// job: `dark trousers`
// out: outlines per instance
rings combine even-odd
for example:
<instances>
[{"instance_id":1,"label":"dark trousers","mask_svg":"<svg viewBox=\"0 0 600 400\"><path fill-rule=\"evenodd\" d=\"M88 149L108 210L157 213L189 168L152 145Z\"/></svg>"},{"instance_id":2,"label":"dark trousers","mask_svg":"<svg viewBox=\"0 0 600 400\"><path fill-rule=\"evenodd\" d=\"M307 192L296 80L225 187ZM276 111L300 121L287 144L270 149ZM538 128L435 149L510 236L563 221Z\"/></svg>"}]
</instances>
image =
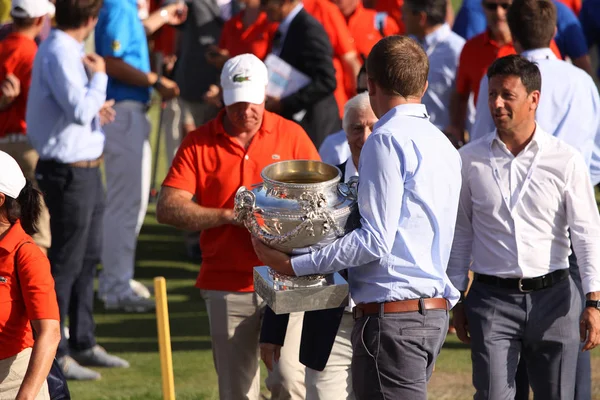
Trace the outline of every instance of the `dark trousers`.
<instances>
[{"instance_id":1,"label":"dark trousers","mask_svg":"<svg viewBox=\"0 0 600 400\"><path fill-rule=\"evenodd\" d=\"M102 217L104 206L104 192L99 168L77 168L51 161L39 161L36 170L36 175L50 213L52 244L48 254L53 275L61 319L61 330L62 338L57 351L57 358L68 354L70 350L79 351L89 349L96 344L94 332L95 326L93 316L94 280L97 265L100 260ZM70 336L68 342L64 336L64 323L68 315Z\"/></svg>"},{"instance_id":2,"label":"dark trousers","mask_svg":"<svg viewBox=\"0 0 600 400\"><path fill-rule=\"evenodd\" d=\"M426 310L422 311L392 314L386 314L382 316L365 316L355 321L352 333L352 382L356 400L427 400L427 384L431 376L435 362L444 342L448 328L448 312L443 310Z\"/></svg>"},{"instance_id":3,"label":"dark trousers","mask_svg":"<svg viewBox=\"0 0 600 400\"><path fill-rule=\"evenodd\" d=\"M591 400L592 393L591 388L591 356L589 351L584 352L580 351L578 355L576 371L575 390L575 395L574 400ZM529 381L526 368L525 359L521 358L517 371L516 380L516 391L515 400L529 400ZM579 269L574 251L569 258L569 271L572 278L580 293L582 300L582 306L585 307L585 296L583 292ZM584 342L580 346L580 350L584 347Z\"/></svg>"}]
</instances>

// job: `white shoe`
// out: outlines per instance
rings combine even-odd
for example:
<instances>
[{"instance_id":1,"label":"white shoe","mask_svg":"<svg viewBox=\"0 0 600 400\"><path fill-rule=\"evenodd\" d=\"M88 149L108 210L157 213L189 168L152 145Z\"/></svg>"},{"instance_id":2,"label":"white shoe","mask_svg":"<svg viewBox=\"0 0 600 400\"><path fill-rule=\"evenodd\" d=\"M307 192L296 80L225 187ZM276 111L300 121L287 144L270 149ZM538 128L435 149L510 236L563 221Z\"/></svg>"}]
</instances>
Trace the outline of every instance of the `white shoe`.
<instances>
[{"instance_id":1,"label":"white shoe","mask_svg":"<svg viewBox=\"0 0 600 400\"><path fill-rule=\"evenodd\" d=\"M152 295L148 287L140 282L132 279L129 282L130 287L136 295L142 298L149 299Z\"/></svg>"},{"instance_id":2,"label":"white shoe","mask_svg":"<svg viewBox=\"0 0 600 400\"><path fill-rule=\"evenodd\" d=\"M105 301L105 310L122 310L128 312L132 312L143 313L153 311L155 307L155 303L153 300L141 297L133 293L127 296L116 301Z\"/></svg>"},{"instance_id":3,"label":"white shoe","mask_svg":"<svg viewBox=\"0 0 600 400\"><path fill-rule=\"evenodd\" d=\"M70 337L70 331L68 326L64 326L63 331L64 337L68 340Z\"/></svg>"}]
</instances>

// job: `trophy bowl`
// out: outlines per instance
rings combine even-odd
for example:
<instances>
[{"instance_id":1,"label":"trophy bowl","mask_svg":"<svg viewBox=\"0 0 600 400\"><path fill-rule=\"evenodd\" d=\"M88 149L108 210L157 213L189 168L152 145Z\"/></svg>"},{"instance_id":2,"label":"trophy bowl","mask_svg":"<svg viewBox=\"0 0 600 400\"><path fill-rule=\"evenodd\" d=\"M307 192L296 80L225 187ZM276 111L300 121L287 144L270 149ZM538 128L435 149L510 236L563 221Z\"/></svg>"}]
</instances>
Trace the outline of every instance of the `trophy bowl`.
<instances>
[{"instance_id":1,"label":"trophy bowl","mask_svg":"<svg viewBox=\"0 0 600 400\"><path fill-rule=\"evenodd\" d=\"M360 223L357 204L357 178L352 178L347 183L341 182L341 171L336 167L319 161L301 160L291 160L272 164L264 168L261 174L264 183L254 185L251 189L240 187L235 196L235 217L257 238L267 245L290 255L302 254L319 249L358 227ZM339 307L347 300L348 288L346 281L338 274L292 277L279 274L266 267L257 267L254 272L255 289L276 314Z\"/></svg>"}]
</instances>

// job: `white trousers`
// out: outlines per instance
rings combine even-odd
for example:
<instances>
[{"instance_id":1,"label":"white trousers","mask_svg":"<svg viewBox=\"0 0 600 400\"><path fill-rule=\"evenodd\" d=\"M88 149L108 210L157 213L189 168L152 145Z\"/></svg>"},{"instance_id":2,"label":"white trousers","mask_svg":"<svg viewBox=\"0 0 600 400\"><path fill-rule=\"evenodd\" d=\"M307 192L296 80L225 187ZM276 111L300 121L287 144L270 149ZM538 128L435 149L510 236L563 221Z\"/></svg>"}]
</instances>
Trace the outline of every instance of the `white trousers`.
<instances>
[{"instance_id":1,"label":"white trousers","mask_svg":"<svg viewBox=\"0 0 600 400\"><path fill-rule=\"evenodd\" d=\"M219 398L223 400L260 400L260 362L259 341L262 318L265 306L264 302L257 294L206 290L200 290L205 301L209 320L214 364L218 376ZM299 347L302 328L303 313L292 313L290 317L284 346L282 347L280 360L266 379L266 385L271 392L271 400L301 400L305 399L304 374L304 367L299 361Z\"/></svg>"},{"instance_id":2,"label":"white trousers","mask_svg":"<svg viewBox=\"0 0 600 400\"><path fill-rule=\"evenodd\" d=\"M116 301L131 294L129 280L133 278L137 238L146 214L150 187L151 161L151 148L149 142L151 126L142 103L129 101L115 103L116 118L114 122L104 126L106 140L104 153L106 182L106 205L103 222L102 271L99 277L99 295L103 300Z\"/></svg>"},{"instance_id":3,"label":"white trousers","mask_svg":"<svg viewBox=\"0 0 600 400\"><path fill-rule=\"evenodd\" d=\"M166 102L165 107L162 111L162 128L165 135L165 143L168 167L170 166L183 139L182 118L182 114L178 99L176 98Z\"/></svg>"},{"instance_id":4,"label":"white trousers","mask_svg":"<svg viewBox=\"0 0 600 400\"><path fill-rule=\"evenodd\" d=\"M351 368L352 352L351 335L354 324L352 314L345 312L342 318L340 326L329 358L324 371L317 371L306 367L306 376L305 380L306 388L306 400L354 400L355 398L352 386L352 379Z\"/></svg>"}]
</instances>

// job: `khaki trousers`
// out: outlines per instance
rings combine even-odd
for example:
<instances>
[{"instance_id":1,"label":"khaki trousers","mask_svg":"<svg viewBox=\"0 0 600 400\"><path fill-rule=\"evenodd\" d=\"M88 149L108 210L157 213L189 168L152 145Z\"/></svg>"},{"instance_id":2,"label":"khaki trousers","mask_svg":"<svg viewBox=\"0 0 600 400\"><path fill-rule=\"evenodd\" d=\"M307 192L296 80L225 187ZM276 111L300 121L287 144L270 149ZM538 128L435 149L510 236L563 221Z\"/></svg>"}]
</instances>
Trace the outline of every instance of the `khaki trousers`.
<instances>
[{"instance_id":1,"label":"khaki trousers","mask_svg":"<svg viewBox=\"0 0 600 400\"><path fill-rule=\"evenodd\" d=\"M351 370L352 352L351 335L354 323L352 314L345 312L342 318L334 344L329 358L324 371L317 371L306 367L306 376L305 380L306 388L306 400L355 400L352 384L352 375Z\"/></svg>"},{"instance_id":2,"label":"khaki trousers","mask_svg":"<svg viewBox=\"0 0 600 400\"><path fill-rule=\"evenodd\" d=\"M4 143L0 143L0 151L4 151L15 159L20 167L25 177L37 188L37 184L35 176L35 168L40 157L27 140ZM35 243L39 246L47 249L51 247L50 215L42 197L42 204L40 217L37 224L38 233L33 236Z\"/></svg>"},{"instance_id":3,"label":"khaki trousers","mask_svg":"<svg viewBox=\"0 0 600 400\"><path fill-rule=\"evenodd\" d=\"M216 117L219 111L216 107L211 104L200 102L189 102L179 97L179 104L181 115L183 125L187 127L194 127L194 129L206 123L210 120Z\"/></svg>"},{"instance_id":4,"label":"khaki trousers","mask_svg":"<svg viewBox=\"0 0 600 400\"><path fill-rule=\"evenodd\" d=\"M27 348L16 355L6 359L0 360L0 400L14 400L18 393L28 368L29 362L31 356L32 350L31 348ZM47 383L45 379L43 384L35 400L50 400Z\"/></svg>"},{"instance_id":5,"label":"khaki trousers","mask_svg":"<svg viewBox=\"0 0 600 400\"><path fill-rule=\"evenodd\" d=\"M219 395L220 400L260 400L260 363L259 341L262 318L266 304L256 293L247 293L201 290L201 294L205 301L209 319L214 363L218 377ZM303 313L297 313L290 316L284 348L282 348L280 361L266 379L266 385L272 393L272 400L305 399L304 374L304 366L299 363L299 347L302 324Z\"/></svg>"}]
</instances>

